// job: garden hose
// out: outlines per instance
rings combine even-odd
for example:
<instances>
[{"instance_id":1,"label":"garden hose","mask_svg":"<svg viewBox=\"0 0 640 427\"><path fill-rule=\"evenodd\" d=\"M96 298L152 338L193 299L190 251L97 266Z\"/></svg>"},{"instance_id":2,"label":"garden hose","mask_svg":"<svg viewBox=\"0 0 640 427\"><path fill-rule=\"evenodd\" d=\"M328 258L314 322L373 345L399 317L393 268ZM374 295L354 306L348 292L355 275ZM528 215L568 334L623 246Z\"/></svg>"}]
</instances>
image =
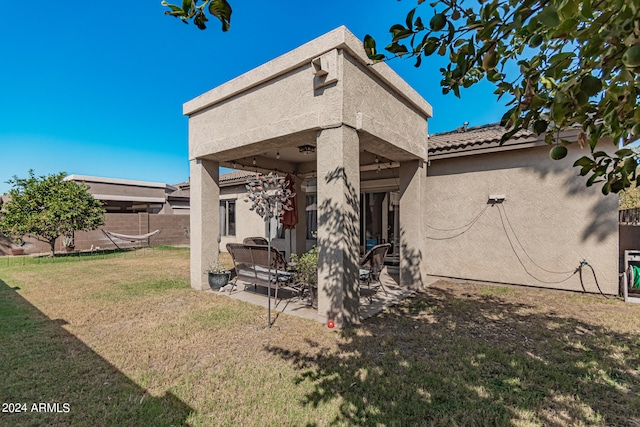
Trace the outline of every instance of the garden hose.
<instances>
[{"instance_id":1,"label":"garden hose","mask_svg":"<svg viewBox=\"0 0 640 427\"><path fill-rule=\"evenodd\" d=\"M584 291L586 292L586 289L584 285L583 280L582 270L584 266L588 266L591 270L598 290L602 296L606 299L609 299L602 291L599 285L595 271L593 267L585 260L583 260L580 264L578 268L579 272L580 282Z\"/></svg>"}]
</instances>

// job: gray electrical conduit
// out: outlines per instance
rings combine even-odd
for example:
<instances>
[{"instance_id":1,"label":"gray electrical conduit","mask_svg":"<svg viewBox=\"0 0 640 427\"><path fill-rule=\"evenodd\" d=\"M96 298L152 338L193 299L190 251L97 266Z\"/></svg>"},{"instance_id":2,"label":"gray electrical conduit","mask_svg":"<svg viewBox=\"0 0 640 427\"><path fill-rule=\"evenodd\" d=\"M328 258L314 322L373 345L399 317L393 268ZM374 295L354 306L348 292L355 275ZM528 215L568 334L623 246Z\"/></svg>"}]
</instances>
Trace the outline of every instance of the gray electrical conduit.
<instances>
[{"instance_id":1,"label":"gray electrical conduit","mask_svg":"<svg viewBox=\"0 0 640 427\"><path fill-rule=\"evenodd\" d=\"M515 238L522 250L532 263L542 270L554 274L565 274L572 273L565 281L572 277L577 272L579 272L580 283L585 293L586 289L584 285L582 270L586 265L591 269L597 289L602 296L606 299L609 298L601 291L594 268L585 260L581 261L578 267L574 271L558 272L554 272L546 269L537 264L529 255L524 248L524 247L518 238L508 217L505 207L502 205L502 211L507 222ZM503 223L503 228L509 239L509 237L504 228L504 221ZM540 281L540 280L534 277L534 279ZM533 277L528 271L526 272ZM512 249L515 251L512 244Z\"/></svg>"},{"instance_id":2,"label":"gray electrical conduit","mask_svg":"<svg viewBox=\"0 0 640 427\"><path fill-rule=\"evenodd\" d=\"M464 234L469 231L472 227L480 218L485 212L490 205L486 205L479 214L474 217L468 224L459 227L448 229L444 229L436 228L428 225L426 226L430 228L439 231L455 231L463 229L460 233L450 236L439 238L434 237L426 236L427 239L432 240L447 240L455 238L460 236Z\"/></svg>"},{"instance_id":3,"label":"gray electrical conduit","mask_svg":"<svg viewBox=\"0 0 640 427\"><path fill-rule=\"evenodd\" d=\"M556 281L547 281L539 279L530 272L525 265L517 252L513 242L507 230L504 220L503 216L503 212L498 205L498 210L500 217L502 226L508 241L514 253L520 264L524 270L529 276L538 281L542 283L549 284L557 284L562 283L568 280L576 274L579 270L579 268L574 269L569 276L562 280ZM520 244L522 250L527 256L531 261L531 258ZM569 273L561 273L551 272L554 274L565 274ZM516 238L517 241L517 236L513 233ZM537 266L535 262L533 263Z\"/></svg>"}]
</instances>

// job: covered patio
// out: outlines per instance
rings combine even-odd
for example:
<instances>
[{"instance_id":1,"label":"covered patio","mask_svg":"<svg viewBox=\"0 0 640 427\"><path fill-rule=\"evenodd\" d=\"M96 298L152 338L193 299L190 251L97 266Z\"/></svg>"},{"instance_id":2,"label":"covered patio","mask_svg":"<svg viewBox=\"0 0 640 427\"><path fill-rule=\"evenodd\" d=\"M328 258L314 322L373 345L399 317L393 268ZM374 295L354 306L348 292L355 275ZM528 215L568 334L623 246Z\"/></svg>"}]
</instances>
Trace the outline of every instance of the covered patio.
<instances>
[{"instance_id":1,"label":"covered patio","mask_svg":"<svg viewBox=\"0 0 640 427\"><path fill-rule=\"evenodd\" d=\"M374 316L397 302L414 294L416 290L404 288L399 285L399 272L397 267L386 267L381 274L380 281L386 290L377 292L370 301L366 293L362 293L360 300L359 319L361 321ZM317 321L317 309L313 308L307 299L298 297L283 290L284 295L276 302L272 301L272 308L279 313L285 313ZM252 287L248 285L248 291L243 290L244 284L230 292L221 291L222 295L268 308L267 289L258 287L258 292L254 292ZM425 285L431 285L440 279L433 277L427 277ZM277 322L277 313L274 318L274 323ZM211 289L206 292L216 292Z\"/></svg>"},{"instance_id":2,"label":"covered patio","mask_svg":"<svg viewBox=\"0 0 640 427\"><path fill-rule=\"evenodd\" d=\"M189 118L189 153L191 168L191 287L200 290L208 289L205 267L218 257L219 225L219 166L262 172L290 173L296 177L297 206L306 206L302 181L317 180L318 236L318 303L317 320L324 323L332 319L337 327L361 320L358 281L358 269L360 242L360 195L362 190L398 191L399 197L399 251L398 286L407 291L425 285L426 275L423 256L425 252L424 221L421 211L426 197L427 120L432 114L431 106L384 63L369 65L361 42L343 26L185 103L183 111ZM302 214L292 237L292 251L300 255L306 251L305 218Z\"/></svg>"}]
</instances>

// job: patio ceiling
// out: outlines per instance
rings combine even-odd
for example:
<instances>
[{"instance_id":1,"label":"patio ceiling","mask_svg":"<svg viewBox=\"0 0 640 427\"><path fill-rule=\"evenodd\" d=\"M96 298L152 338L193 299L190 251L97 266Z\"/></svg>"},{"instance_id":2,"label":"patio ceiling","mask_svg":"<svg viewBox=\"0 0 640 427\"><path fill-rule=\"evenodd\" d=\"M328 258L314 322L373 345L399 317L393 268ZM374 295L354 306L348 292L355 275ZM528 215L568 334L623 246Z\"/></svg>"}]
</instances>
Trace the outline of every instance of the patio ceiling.
<instances>
[{"instance_id":1,"label":"patio ceiling","mask_svg":"<svg viewBox=\"0 0 640 427\"><path fill-rule=\"evenodd\" d=\"M315 152L302 152L300 147L304 146L317 147L316 136L318 130L310 130L253 144L249 146L238 147L202 157L204 158L218 161L221 166L234 169L254 171L292 173L306 178L315 176L317 156ZM419 157L400 148L386 142L377 137L362 131L358 132L360 143L360 164L362 172L379 169L397 168L400 162L419 159Z\"/></svg>"}]
</instances>

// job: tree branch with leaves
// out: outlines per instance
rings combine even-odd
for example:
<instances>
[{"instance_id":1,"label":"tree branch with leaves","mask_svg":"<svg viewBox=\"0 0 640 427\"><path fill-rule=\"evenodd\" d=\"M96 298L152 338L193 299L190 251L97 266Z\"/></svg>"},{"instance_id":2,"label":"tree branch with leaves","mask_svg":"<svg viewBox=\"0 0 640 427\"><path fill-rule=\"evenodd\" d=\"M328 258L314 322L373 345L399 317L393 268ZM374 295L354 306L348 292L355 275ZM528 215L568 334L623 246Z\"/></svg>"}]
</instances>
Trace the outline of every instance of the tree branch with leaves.
<instances>
[{"instance_id":1,"label":"tree branch with leaves","mask_svg":"<svg viewBox=\"0 0 640 427\"><path fill-rule=\"evenodd\" d=\"M638 106L640 91L640 3L621 0L502 0L465 2L461 0L439 0L429 4L433 10L426 26L416 7L408 13L404 23L390 26L391 41L385 48L388 54L378 53L374 39L368 35L364 38L364 48L372 62L387 61L399 56L414 57L416 67L422 66L422 58L436 54L448 58L449 62L441 71L443 93L452 92L460 98L460 88L467 88L485 79L494 84L497 98L508 97L507 110L500 123L508 129L501 141L506 141L521 129L530 129L539 135L544 134L546 143L554 146L550 154L557 159L565 157L571 141L560 138L560 130L579 129L577 144L590 147L591 155L580 158L574 165L580 168L580 175L592 174L587 181L588 186L601 182L603 193L618 192L640 180L637 172L638 154L625 147L612 155L596 148L603 139L626 145L640 138L640 110ZM511 66L519 71L514 74L509 72Z\"/></svg>"},{"instance_id":2,"label":"tree branch with leaves","mask_svg":"<svg viewBox=\"0 0 640 427\"><path fill-rule=\"evenodd\" d=\"M206 29L206 23L208 20L205 10L208 10L209 14L219 19L222 24L222 31L229 31L232 11L230 4L225 0L204 0L202 4L198 4L198 0L183 0L180 6L171 4L164 0L160 3L169 10L165 11L165 15L169 15L178 18L187 25L191 19L198 28L202 30Z\"/></svg>"}]
</instances>

